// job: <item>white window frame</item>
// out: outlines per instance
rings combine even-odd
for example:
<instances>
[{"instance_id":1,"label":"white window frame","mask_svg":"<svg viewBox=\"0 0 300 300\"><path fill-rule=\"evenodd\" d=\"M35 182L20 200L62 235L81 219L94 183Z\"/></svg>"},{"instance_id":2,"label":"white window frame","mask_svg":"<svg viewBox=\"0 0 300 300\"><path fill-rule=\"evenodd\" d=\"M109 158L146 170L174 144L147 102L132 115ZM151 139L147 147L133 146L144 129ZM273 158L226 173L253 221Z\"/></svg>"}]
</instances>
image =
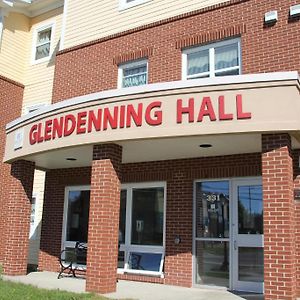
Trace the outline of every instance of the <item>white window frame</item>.
<instances>
[{"instance_id":1,"label":"white window frame","mask_svg":"<svg viewBox=\"0 0 300 300\"><path fill-rule=\"evenodd\" d=\"M30 231L29 238L32 240L36 240L37 238L37 233L36 231L38 226L37 222L38 210L38 195L37 193L33 193L32 196L32 198L35 198L35 204L34 221L32 225L30 221ZM32 201L31 203L31 210L32 208ZM29 215L32 216L32 213Z\"/></svg>"},{"instance_id":2,"label":"white window frame","mask_svg":"<svg viewBox=\"0 0 300 300\"><path fill-rule=\"evenodd\" d=\"M208 77L214 78L216 73L222 73L226 71L234 70L238 69L240 74L242 74L241 48L241 38L234 38L212 43L201 46L194 47L183 50L182 55L182 79L185 80L196 78L206 78ZM238 56L239 65L236 67L225 68L217 71L215 69L215 48L233 44L238 43L238 50L239 58ZM210 68L208 72L206 72L190 75L187 74L188 70L188 55L194 53L205 50L209 50L209 64Z\"/></svg>"},{"instance_id":3,"label":"white window frame","mask_svg":"<svg viewBox=\"0 0 300 300\"><path fill-rule=\"evenodd\" d=\"M119 11L125 10L133 7L139 5L144 4L144 3L152 1L153 0L132 0L134 1L127 2L127 0L119 0Z\"/></svg>"},{"instance_id":4,"label":"white window frame","mask_svg":"<svg viewBox=\"0 0 300 300\"><path fill-rule=\"evenodd\" d=\"M54 49L55 26L55 23L56 22L52 21L35 28L33 33L32 48L31 63L32 65L37 64L44 62L46 62L50 60L52 56ZM50 48L49 56L38 59L35 59L36 54L37 42L38 32L51 28Z\"/></svg>"},{"instance_id":5,"label":"white window frame","mask_svg":"<svg viewBox=\"0 0 300 300\"><path fill-rule=\"evenodd\" d=\"M123 74L125 69L127 69L142 66L146 65L146 72L147 70L146 77L146 84L148 84L148 60L146 59L141 59L139 60L133 61L126 63L120 64L118 67L118 88L123 88ZM130 87L125 87L128 88Z\"/></svg>"},{"instance_id":6,"label":"white window frame","mask_svg":"<svg viewBox=\"0 0 300 300\"><path fill-rule=\"evenodd\" d=\"M61 246L61 250L63 250L67 248L75 248L76 242L77 241L67 241L66 238L67 223L68 211L68 196L70 191L90 191L90 185L82 185L80 186L69 186L65 187L64 208L63 220L62 239Z\"/></svg>"},{"instance_id":7,"label":"white window frame","mask_svg":"<svg viewBox=\"0 0 300 300\"><path fill-rule=\"evenodd\" d=\"M166 201L167 203L166 194L166 182L150 182L146 183L138 183L124 184L121 186L121 190L126 190L126 212L125 235L125 243L120 245L119 251L124 251L124 268L118 268L118 273L121 274L127 273L148 275L164 277L163 270L165 251L166 227ZM131 245L132 209L132 189L141 189L143 188L164 188L164 198L163 235L163 246ZM154 271L141 270L137 270L129 269L129 257L131 252L149 253L156 254L161 254L160 268L158 272Z\"/></svg>"}]
</instances>

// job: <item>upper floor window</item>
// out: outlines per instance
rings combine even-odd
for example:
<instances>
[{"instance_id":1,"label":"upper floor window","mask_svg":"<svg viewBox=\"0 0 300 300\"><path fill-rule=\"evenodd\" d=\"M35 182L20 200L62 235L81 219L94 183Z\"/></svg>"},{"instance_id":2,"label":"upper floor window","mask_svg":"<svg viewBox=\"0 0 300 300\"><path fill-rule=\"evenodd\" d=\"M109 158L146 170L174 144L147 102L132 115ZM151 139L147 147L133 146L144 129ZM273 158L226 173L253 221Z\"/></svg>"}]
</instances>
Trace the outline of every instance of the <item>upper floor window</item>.
<instances>
[{"instance_id":1,"label":"upper floor window","mask_svg":"<svg viewBox=\"0 0 300 300\"><path fill-rule=\"evenodd\" d=\"M119 0L119 10L123 10L140 4L144 4L143 3L151 1L152 0Z\"/></svg>"},{"instance_id":2,"label":"upper floor window","mask_svg":"<svg viewBox=\"0 0 300 300\"><path fill-rule=\"evenodd\" d=\"M147 84L148 78L148 64L146 60L140 60L134 62L123 64L119 66L118 75L118 88L122 88L136 86Z\"/></svg>"},{"instance_id":3,"label":"upper floor window","mask_svg":"<svg viewBox=\"0 0 300 300\"><path fill-rule=\"evenodd\" d=\"M50 59L52 48L54 32L54 24L52 23L36 29L34 33L33 48L33 60L32 58L33 63L42 62Z\"/></svg>"},{"instance_id":4,"label":"upper floor window","mask_svg":"<svg viewBox=\"0 0 300 300\"><path fill-rule=\"evenodd\" d=\"M182 75L182 79L187 79L222 76L235 75L241 74L241 62L240 39L238 38L193 48L187 49L183 52Z\"/></svg>"}]
</instances>

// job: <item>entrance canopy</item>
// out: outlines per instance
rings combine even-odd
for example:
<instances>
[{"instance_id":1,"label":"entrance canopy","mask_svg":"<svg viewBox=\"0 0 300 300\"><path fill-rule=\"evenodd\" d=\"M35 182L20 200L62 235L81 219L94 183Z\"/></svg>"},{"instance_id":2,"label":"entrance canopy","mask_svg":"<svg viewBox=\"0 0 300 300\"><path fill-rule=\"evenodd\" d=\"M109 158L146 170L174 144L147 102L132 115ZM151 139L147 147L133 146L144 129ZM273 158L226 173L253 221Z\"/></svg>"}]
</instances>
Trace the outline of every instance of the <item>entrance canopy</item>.
<instances>
[{"instance_id":1,"label":"entrance canopy","mask_svg":"<svg viewBox=\"0 0 300 300\"><path fill-rule=\"evenodd\" d=\"M294 149L300 147L298 139L300 135L300 117L299 77L297 72L284 72L233 76L161 83L129 88L105 91L74 98L51 105L17 119L6 126L7 136L4 162L10 162L21 159L35 161L37 168L60 168L86 166L91 164L93 144L101 143L116 143L123 146L123 162L131 162L205 156L210 156L257 152L261 152L261 134L270 132L288 132L294 137L293 144ZM198 147L204 144L207 148Z\"/></svg>"}]
</instances>

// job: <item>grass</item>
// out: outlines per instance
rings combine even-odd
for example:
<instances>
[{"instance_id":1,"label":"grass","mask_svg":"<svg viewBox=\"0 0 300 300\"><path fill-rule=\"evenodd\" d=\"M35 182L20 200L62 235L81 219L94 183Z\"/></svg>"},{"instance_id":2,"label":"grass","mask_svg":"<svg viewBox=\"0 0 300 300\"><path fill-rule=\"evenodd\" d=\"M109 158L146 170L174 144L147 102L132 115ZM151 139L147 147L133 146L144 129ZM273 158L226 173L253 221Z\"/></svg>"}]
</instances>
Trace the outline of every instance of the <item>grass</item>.
<instances>
[{"instance_id":1,"label":"grass","mask_svg":"<svg viewBox=\"0 0 300 300\"><path fill-rule=\"evenodd\" d=\"M33 286L21 284L22 283L17 283L6 281L0 278L0 299L3 300L42 300L40 299L47 300L107 300L107 298L93 294L88 293L80 294L73 293L56 290L52 290L40 289Z\"/></svg>"}]
</instances>

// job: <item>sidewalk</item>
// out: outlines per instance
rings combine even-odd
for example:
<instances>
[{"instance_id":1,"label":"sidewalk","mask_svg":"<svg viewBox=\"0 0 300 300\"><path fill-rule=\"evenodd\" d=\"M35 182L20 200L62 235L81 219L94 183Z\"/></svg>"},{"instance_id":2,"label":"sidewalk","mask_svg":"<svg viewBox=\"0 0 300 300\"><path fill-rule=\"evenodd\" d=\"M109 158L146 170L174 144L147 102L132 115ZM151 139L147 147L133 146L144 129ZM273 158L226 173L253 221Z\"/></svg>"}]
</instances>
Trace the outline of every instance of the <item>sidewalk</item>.
<instances>
[{"instance_id":1,"label":"sidewalk","mask_svg":"<svg viewBox=\"0 0 300 300\"><path fill-rule=\"evenodd\" d=\"M165 285L120 280L117 284L117 290L115 293L107 294L105 296L112 299L124 299L129 298L139 300L198 300L240 300L245 298L235 295L225 290L215 289L187 288ZM68 278L68 277L57 279L57 273L47 272L32 272L27 275L21 276L3 276L4 279L7 280L29 284L42 288L63 290L80 293L85 292L85 280L81 278ZM256 297L246 297L251 300L262 299Z\"/></svg>"}]
</instances>

